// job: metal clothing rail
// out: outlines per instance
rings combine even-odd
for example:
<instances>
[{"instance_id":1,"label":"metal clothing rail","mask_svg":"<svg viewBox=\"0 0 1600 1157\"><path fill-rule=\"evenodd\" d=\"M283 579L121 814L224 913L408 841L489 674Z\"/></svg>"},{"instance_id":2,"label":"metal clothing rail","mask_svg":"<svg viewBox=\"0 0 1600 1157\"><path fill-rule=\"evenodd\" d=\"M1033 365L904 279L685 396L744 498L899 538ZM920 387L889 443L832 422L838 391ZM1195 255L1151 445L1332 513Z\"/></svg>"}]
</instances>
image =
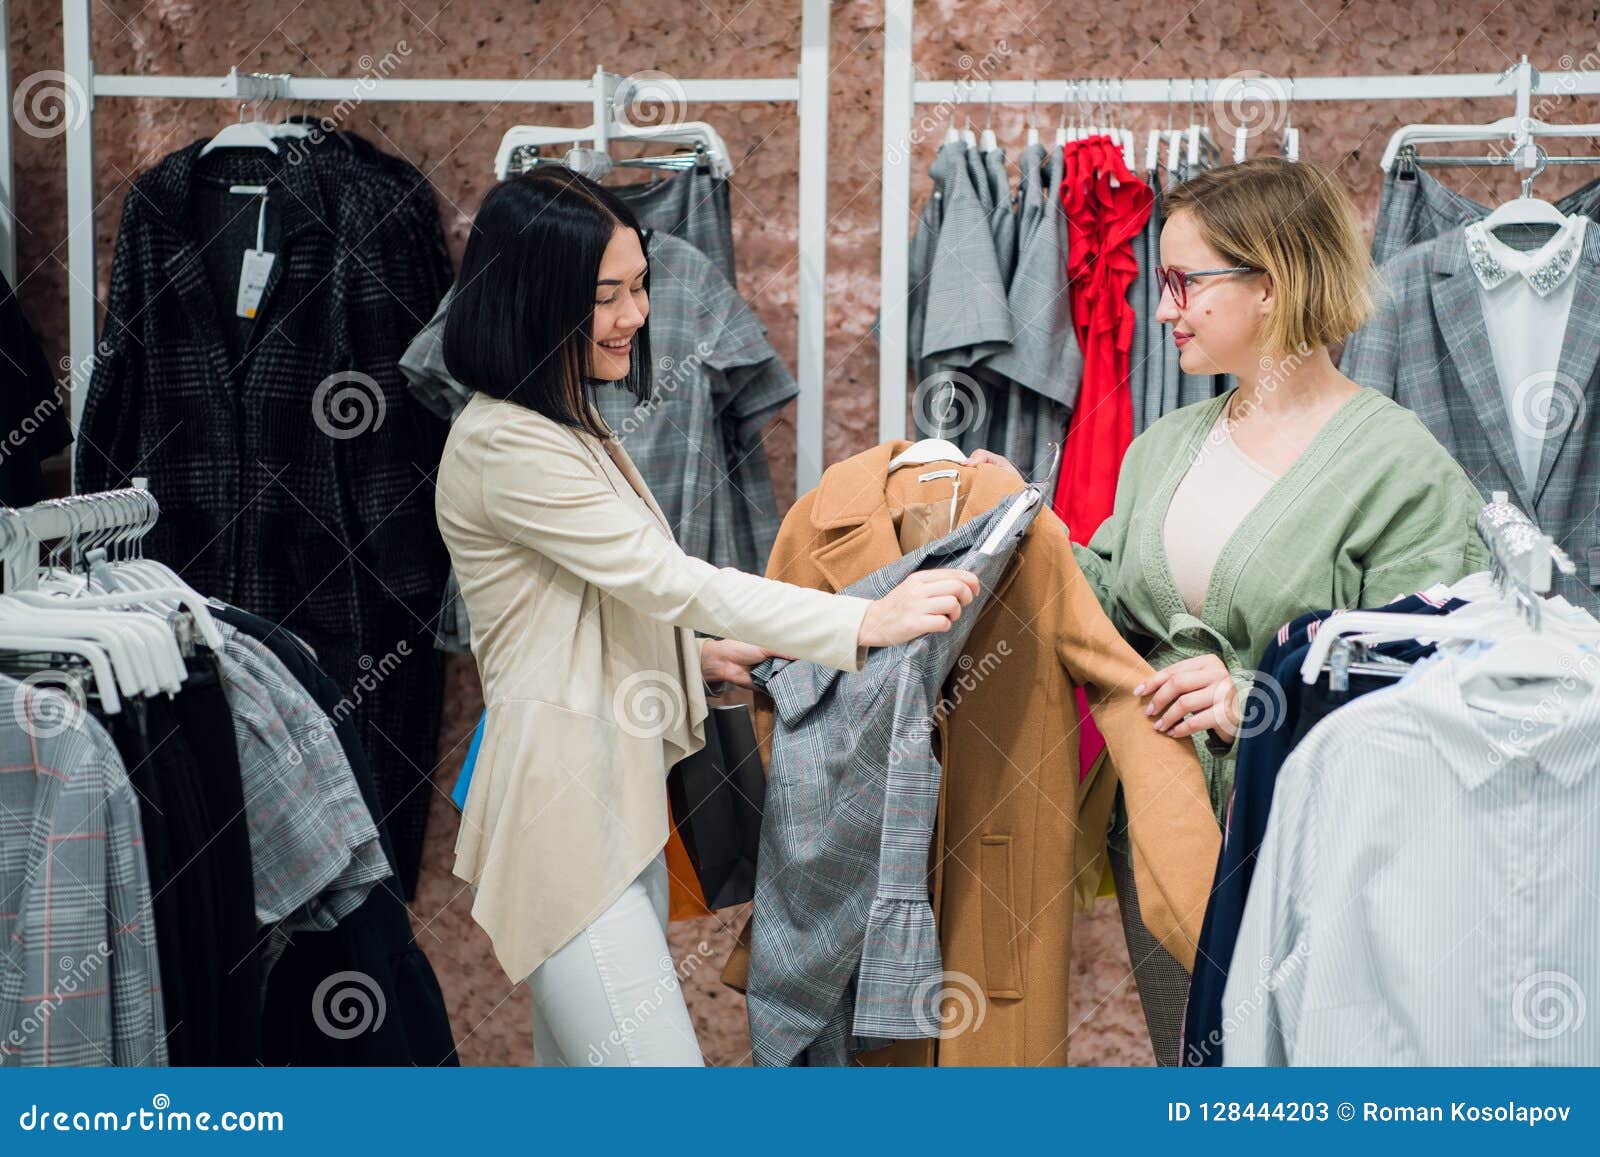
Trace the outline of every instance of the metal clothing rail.
<instances>
[{"instance_id":1,"label":"metal clothing rail","mask_svg":"<svg viewBox=\"0 0 1600 1157\"><path fill-rule=\"evenodd\" d=\"M674 80L673 93L690 102L794 102L799 122L798 305L797 493L816 485L822 468L827 207L829 0L802 0L802 43L798 75L793 78L722 78ZM62 0L67 84L85 94L83 115L70 121L66 130L70 349L72 361L72 419L76 429L93 363L96 327L96 284L93 112L98 98L233 100L263 95L249 73L223 76L96 75L92 61L91 0ZM596 96L596 79L411 79L382 76L335 78L273 75L270 92L279 99L327 102L586 103Z\"/></svg>"},{"instance_id":2,"label":"metal clothing rail","mask_svg":"<svg viewBox=\"0 0 1600 1157\"><path fill-rule=\"evenodd\" d=\"M975 91L970 81L916 81L913 60L915 29L913 0L885 0L884 45L882 238L879 361L879 440L906 438L909 258L911 220L910 175L921 139L913 126L917 104L950 104ZM1291 104L1314 101L1398 101L1514 97L1516 118L1529 118L1536 95L1600 95L1600 71L1539 71L1525 58L1501 73L1365 76L1268 77L1254 73L1215 78L1130 79L1115 82L1108 95L1112 104L1209 104L1244 98L1266 86L1273 92L1281 85ZM978 80L985 101L1013 104L1062 103L1082 80Z\"/></svg>"}]
</instances>

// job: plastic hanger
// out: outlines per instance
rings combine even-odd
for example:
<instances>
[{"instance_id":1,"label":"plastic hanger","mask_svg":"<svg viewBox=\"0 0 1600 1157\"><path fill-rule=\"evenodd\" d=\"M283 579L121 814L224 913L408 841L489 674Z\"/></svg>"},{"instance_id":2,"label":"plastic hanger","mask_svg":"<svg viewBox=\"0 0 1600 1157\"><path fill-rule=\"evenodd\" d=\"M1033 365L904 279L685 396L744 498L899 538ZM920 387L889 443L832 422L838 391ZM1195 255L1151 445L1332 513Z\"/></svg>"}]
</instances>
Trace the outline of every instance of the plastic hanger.
<instances>
[{"instance_id":1,"label":"plastic hanger","mask_svg":"<svg viewBox=\"0 0 1600 1157\"><path fill-rule=\"evenodd\" d=\"M250 148L261 149L274 154L279 153L279 148L270 131L272 127L261 122L244 120L245 103L241 103L238 122L225 126L201 148L200 155L204 156L219 148Z\"/></svg>"},{"instance_id":2,"label":"plastic hanger","mask_svg":"<svg viewBox=\"0 0 1600 1157\"><path fill-rule=\"evenodd\" d=\"M1035 76L1032 83L1032 92L1026 132L1026 145L1031 147L1040 144L1040 135L1037 123L1038 81Z\"/></svg>"},{"instance_id":3,"label":"plastic hanger","mask_svg":"<svg viewBox=\"0 0 1600 1157\"><path fill-rule=\"evenodd\" d=\"M1507 225L1518 224L1547 224L1559 227L1567 225L1569 218L1549 202L1531 196L1532 183L1546 168L1548 157L1543 147L1535 144L1536 157L1534 169L1522 179L1520 196L1500 205L1483 220L1483 226L1491 232Z\"/></svg>"},{"instance_id":4,"label":"plastic hanger","mask_svg":"<svg viewBox=\"0 0 1600 1157\"><path fill-rule=\"evenodd\" d=\"M985 123L980 140L980 148L986 154L995 150L998 146L997 137L993 128L993 83L991 79L988 83L988 89L985 118Z\"/></svg>"},{"instance_id":5,"label":"plastic hanger","mask_svg":"<svg viewBox=\"0 0 1600 1157\"><path fill-rule=\"evenodd\" d=\"M74 638L56 638L45 636L13 637L0 626L0 650L27 651L44 651L79 656L87 661L102 708L107 714L118 714L121 709L121 700L118 690L116 676L107 653L96 645Z\"/></svg>"}]
</instances>

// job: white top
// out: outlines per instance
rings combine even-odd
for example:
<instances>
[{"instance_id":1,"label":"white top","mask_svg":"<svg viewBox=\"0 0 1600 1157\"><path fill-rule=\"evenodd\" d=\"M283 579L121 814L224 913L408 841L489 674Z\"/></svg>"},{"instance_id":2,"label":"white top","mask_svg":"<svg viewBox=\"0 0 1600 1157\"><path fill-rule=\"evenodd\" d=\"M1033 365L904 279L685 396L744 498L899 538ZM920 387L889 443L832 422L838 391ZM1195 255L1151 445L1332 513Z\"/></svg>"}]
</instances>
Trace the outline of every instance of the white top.
<instances>
[{"instance_id":1,"label":"white top","mask_svg":"<svg viewBox=\"0 0 1600 1157\"><path fill-rule=\"evenodd\" d=\"M1583 394L1583 383L1558 382L1559 360L1577 278L1572 277L1583 242L1587 216L1573 214L1544 245L1532 250L1520 251L1497 237L1479 221L1465 226L1469 257L1479 283L1479 294L1498 378L1505 397L1513 442L1529 491L1535 488L1545 438L1572 421Z\"/></svg>"},{"instance_id":2,"label":"white top","mask_svg":"<svg viewBox=\"0 0 1600 1157\"><path fill-rule=\"evenodd\" d=\"M1246 455L1231 438L1225 406L1205 439L1201 443L1192 464L1173 495L1164 524L1164 542L1170 568L1177 587L1190 613L1199 616L1217 559L1232 534L1280 476Z\"/></svg>"},{"instance_id":3,"label":"white top","mask_svg":"<svg viewBox=\"0 0 1600 1157\"><path fill-rule=\"evenodd\" d=\"M1393 688L1371 692L1323 720L1298 745L1281 769L1223 998L1225 1065L1388 1065L1563 1066L1600 1064L1600 912L1600 772L1600 694L1554 688L1522 718L1468 707L1461 689L1474 658L1440 654Z\"/></svg>"}]
</instances>

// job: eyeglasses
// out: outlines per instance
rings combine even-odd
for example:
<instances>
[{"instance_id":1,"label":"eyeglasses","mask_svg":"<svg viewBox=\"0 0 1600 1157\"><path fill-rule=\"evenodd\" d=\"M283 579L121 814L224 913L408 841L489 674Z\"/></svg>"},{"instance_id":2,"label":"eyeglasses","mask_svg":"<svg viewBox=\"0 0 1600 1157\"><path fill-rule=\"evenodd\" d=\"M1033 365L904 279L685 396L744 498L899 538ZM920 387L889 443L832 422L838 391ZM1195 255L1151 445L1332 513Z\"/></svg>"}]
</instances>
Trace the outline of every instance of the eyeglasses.
<instances>
[{"instance_id":1,"label":"eyeglasses","mask_svg":"<svg viewBox=\"0 0 1600 1157\"><path fill-rule=\"evenodd\" d=\"M1244 266L1184 272L1157 265L1155 274L1159 282L1163 284L1171 294L1176 305L1181 309L1186 306L1188 285L1191 280L1198 278L1240 273L1252 273L1261 271L1254 267Z\"/></svg>"}]
</instances>

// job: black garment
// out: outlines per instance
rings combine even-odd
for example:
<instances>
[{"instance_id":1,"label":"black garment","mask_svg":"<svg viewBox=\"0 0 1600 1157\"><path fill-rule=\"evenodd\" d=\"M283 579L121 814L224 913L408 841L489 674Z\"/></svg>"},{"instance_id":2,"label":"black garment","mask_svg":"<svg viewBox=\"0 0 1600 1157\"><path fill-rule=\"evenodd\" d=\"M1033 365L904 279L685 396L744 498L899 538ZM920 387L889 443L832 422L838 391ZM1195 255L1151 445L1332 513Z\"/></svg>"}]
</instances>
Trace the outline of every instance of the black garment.
<instances>
[{"instance_id":1,"label":"black garment","mask_svg":"<svg viewBox=\"0 0 1600 1157\"><path fill-rule=\"evenodd\" d=\"M413 936L403 898L394 880L386 879L373 888L366 901L331 932L297 933L266 979L264 1064L323 1065L459 1065L443 996L430 963ZM391 846L357 729L338 688L302 642L285 629L239 608L212 608L216 617L264 643L328 715L367 804L373 811L384 850L392 858ZM361 972L373 979L383 996L385 1016L378 1028L346 1040L334 1039L317 1027L314 1010L317 990L327 977L347 971Z\"/></svg>"},{"instance_id":2,"label":"black garment","mask_svg":"<svg viewBox=\"0 0 1600 1157\"><path fill-rule=\"evenodd\" d=\"M170 712L190 753L212 833L206 848L216 886L215 948L221 968L218 978L218 1039L211 1065L251 1065L259 1059L261 1038L260 977L252 859L236 738L217 660L208 653L188 660L188 675L180 692L169 701L157 700L154 706L159 716Z\"/></svg>"},{"instance_id":3,"label":"black garment","mask_svg":"<svg viewBox=\"0 0 1600 1157\"><path fill-rule=\"evenodd\" d=\"M202 158L199 141L171 155L140 177L124 203L100 348L83 411L76 488L85 491L124 485L132 474L147 475L163 510L144 547L198 589L284 622L319 647L326 668L348 695L367 668L397 650L399 607L424 607L424 628L439 606L448 561L435 523L433 480L447 426L412 400L397 365L409 338L429 320L451 277L431 188L420 173L392 157L377 163L341 135L314 145L286 141L281 153L224 148ZM353 699L396 846L396 870L409 894L420 858L435 751L443 670L427 642L414 646L372 692ZM276 255L254 319L237 318L235 302L243 252L255 244L261 197L228 192L235 183L267 186L265 248Z\"/></svg>"},{"instance_id":4,"label":"black garment","mask_svg":"<svg viewBox=\"0 0 1600 1157\"><path fill-rule=\"evenodd\" d=\"M0 440L0 505L24 506L47 498L41 467L43 461L72 443L72 436L66 416L66 399L62 396L38 338L22 311L11 286L0 275L0 421L4 426L4 440Z\"/></svg>"}]
</instances>

